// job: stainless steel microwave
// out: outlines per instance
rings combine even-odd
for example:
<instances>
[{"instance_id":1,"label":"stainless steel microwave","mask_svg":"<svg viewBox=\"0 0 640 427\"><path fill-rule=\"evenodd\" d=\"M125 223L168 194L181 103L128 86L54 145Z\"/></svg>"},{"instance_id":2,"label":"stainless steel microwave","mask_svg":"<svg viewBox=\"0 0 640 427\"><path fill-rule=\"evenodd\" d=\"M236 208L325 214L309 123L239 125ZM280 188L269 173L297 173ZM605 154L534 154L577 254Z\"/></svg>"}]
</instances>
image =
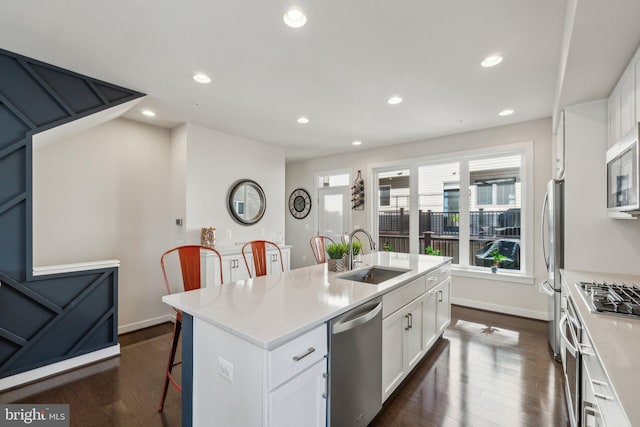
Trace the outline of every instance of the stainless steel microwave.
<instances>
[{"instance_id":1,"label":"stainless steel microwave","mask_svg":"<svg viewBox=\"0 0 640 427\"><path fill-rule=\"evenodd\" d=\"M640 213L639 175L639 131L640 127L637 123L632 130L606 152L607 178L607 207L609 211L631 213Z\"/></svg>"}]
</instances>

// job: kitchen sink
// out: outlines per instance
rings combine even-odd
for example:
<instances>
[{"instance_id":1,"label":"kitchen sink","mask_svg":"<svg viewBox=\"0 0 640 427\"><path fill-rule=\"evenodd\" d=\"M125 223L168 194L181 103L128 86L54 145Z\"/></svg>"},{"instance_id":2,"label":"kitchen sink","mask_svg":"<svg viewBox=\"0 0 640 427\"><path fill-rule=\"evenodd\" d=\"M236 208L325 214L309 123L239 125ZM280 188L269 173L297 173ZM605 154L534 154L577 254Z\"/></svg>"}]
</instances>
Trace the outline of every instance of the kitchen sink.
<instances>
[{"instance_id":1,"label":"kitchen sink","mask_svg":"<svg viewBox=\"0 0 640 427\"><path fill-rule=\"evenodd\" d=\"M341 279L373 284L379 284L411 270L409 269L404 269L375 266L354 271L337 277Z\"/></svg>"}]
</instances>

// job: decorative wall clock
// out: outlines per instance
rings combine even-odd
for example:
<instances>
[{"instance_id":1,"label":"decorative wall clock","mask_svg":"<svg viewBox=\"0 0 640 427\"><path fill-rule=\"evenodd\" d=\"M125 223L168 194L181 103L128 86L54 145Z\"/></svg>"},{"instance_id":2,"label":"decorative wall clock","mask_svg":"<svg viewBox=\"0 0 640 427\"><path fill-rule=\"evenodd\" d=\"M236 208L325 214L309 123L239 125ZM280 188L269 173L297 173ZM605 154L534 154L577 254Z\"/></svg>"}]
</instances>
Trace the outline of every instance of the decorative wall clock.
<instances>
[{"instance_id":1,"label":"decorative wall clock","mask_svg":"<svg viewBox=\"0 0 640 427\"><path fill-rule=\"evenodd\" d=\"M289 201L289 209L291 213L294 217L298 219L302 219L306 217L309 213L311 208L311 198L309 194L306 190L300 188L293 191L290 196Z\"/></svg>"}]
</instances>

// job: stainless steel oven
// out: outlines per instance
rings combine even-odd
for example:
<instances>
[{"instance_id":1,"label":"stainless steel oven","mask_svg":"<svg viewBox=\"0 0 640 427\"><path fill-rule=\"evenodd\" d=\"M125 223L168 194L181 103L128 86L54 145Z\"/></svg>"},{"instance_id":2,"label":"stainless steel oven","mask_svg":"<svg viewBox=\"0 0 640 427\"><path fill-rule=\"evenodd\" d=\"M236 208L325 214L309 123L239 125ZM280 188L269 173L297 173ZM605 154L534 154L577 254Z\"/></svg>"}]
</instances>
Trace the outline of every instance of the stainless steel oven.
<instances>
[{"instance_id":1,"label":"stainless steel oven","mask_svg":"<svg viewBox=\"0 0 640 427\"><path fill-rule=\"evenodd\" d=\"M580 425L581 380L580 375L580 368L581 364L580 355L580 344L582 336L582 327L572 300L568 297L565 314L560 321L560 332L562 343L561 347L562 351L563 370L565 378L566 398L569 411L571 426L576 427Z\"/></svg>"}]
</instances>

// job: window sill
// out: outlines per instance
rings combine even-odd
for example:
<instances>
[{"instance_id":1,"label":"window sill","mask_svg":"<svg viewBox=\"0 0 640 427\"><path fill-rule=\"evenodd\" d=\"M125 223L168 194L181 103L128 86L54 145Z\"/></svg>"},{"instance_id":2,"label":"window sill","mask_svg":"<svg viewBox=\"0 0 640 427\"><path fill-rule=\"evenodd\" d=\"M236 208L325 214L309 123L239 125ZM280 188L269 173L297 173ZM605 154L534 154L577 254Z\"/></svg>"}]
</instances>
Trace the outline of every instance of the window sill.
<instances>
[{"instance_id":1,"label":"window sill","mask_svg":"<svg viewBox=\"0 0 640 427\"><path fill-rule=\"evenodd\" d=\"M468 269L466 268L453 266L450 274L454 277L463 277L494 281L507 282L528 285L534 285L535 278L522 273L510 273L505 270L498 269L498 273L493 273L489 270Z\"/></svg>"}]
</instances>

